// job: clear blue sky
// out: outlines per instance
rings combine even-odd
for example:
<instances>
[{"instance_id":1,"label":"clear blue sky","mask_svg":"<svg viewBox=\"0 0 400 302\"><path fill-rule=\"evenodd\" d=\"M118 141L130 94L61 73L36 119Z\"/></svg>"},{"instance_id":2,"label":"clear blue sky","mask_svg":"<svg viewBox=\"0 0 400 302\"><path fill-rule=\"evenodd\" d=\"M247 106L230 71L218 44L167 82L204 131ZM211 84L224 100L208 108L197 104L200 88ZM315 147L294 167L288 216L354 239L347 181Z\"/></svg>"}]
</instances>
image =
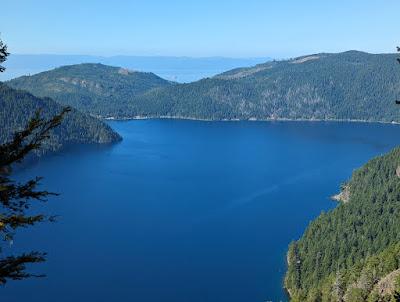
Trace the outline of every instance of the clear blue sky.
<instances>
[{"instance_id":1,"label":"clear blue sky","mask_svg":"<svg viewBox=\"0 0 400 302\"><path fill-rule=\"evenodd\" d=\"M1 4L0 34L2 38L9 46L10 51L14 53L44 53L110 55L118 54L141 55L220 56L242 57L269 56L280 58L318 52L337 52L352 49L374 52L394 52L396 44L400 44L400 27L398 23L400 11L400 0L236 0L201 0L197 1L183 0L110 0L8 0Z\"/></svg>"}]
</instances>

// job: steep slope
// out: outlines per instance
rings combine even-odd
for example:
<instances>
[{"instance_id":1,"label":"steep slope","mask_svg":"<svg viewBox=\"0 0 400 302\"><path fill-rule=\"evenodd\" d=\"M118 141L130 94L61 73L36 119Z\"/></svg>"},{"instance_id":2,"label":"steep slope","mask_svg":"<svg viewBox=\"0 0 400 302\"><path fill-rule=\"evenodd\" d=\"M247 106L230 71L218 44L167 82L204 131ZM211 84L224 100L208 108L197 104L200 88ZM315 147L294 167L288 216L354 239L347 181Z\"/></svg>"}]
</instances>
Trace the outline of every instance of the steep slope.
<instances>
[{"instance_id":1,"label":"steep slope","mask_svg":"<svg viewBox=\"0 0 400 302\"><path fill-rule=\"evenodd\" d=\"M398 174L400 163L400 147L388 154L374 159L353 173L352 177L345 186L349 193L349 197L347 203L340 203L337 208L327 213L322 213L316 220L311 223L300 240L291 244L288 254L288 271L285 284L295 301L338 301L342 298L348 302L377 301L372 299L379 293L386 294L391 293L378 290L385 286L394 289L397 285L393 280L398 274L394 272L400 268L400 179Z\"/></svg>"},{"instance_id":2,"label":"steep slope","mask_svg":"<svg viewBox=\"0 0 400 302\"><path fill-rule=\"evenodd\" d=\"M375 55L357 52L348 52L339 54L319 54L287 61L271 62L250 68L237 69L220 75L213 78L186 85L175 86L147 93L143 104L157 104L152 108L148 108L150 115L156 115L159 111L163 115L190 116L199 118L226 119L324 119L383 121L389 122L400 120L400 108L395 106L394 101L400 92L400 75L395 55Z\"/></svg>"},{"instance_id":3,"label":"steep slope","mask_svg":"<svg viewBox=\"0 0 400 302\"><path fill-rule=\"evenodd\" d=\"M135 72L126 69L98 64L77 64L58 68L31 76L26 76L7 82L11 87L26 90L40 97L50 97L62 104L72 106L82 111L101 116L120 115L127 111L131 112L136 110L137 106L132 100L143 93L156 88L172 85L169 81L163 79L151 73Z\"/></svg>"},{"instance_id":4,"label":"steep slope","mask_svg":"<svg viewBox=\"0 0 400 302\"><path fill-rule=\"evenodd\" d=\"M62 106L49 98L38 98L27 92L11 88L0 82L0 143L4 143L10 139L15 131L23 129L29 119L33 116L36 111L40 109L43 116L50 117L58 113L62 110ZM61 125L55 129L51 138L45 145L45 151L55 151L70 144L105 144L115 142L121 139L119 135L112 130L109 126L97 119L81 113L74 109L65 118Z\"/></svg>"},{"instance_id":5,"label":"steep slope","mask_svg":"<svg viewBox=\"0 0 400 302\"><path fill-rule=\"evenodd\" d=\"M101 84L89 78L90 74L99 79L103 73L96 74L98 68L90 68L90 72L83 74L78 67L65 67L30 77L23 77L11 81L10 85L28 90L39 96L49 95L59 102L73 105L90 113L119 118L126 118L138 116L153 117L176 117L210 119L285 119L359 120L392 122L400 120L400 106L395 107L394 100L400 95L400 75L395 54L370 54L354 51L336 54L317 54L284 61L269 62L249 68L236 69L214 77L187 84L173 84L159 80L157 85L150 85L143 89L133 89L129 87L132 83L129 76L125 76L125 80L111 81ZM101 66L114 74L118 74L118 69ZM76 69L79 74L70 75L69 69ZM77 90L70 87L87 86L86 88ZM147 75L153 79L155 75ZM79 78L78 82L71 79Z\"/></svg>"}]
</instances>

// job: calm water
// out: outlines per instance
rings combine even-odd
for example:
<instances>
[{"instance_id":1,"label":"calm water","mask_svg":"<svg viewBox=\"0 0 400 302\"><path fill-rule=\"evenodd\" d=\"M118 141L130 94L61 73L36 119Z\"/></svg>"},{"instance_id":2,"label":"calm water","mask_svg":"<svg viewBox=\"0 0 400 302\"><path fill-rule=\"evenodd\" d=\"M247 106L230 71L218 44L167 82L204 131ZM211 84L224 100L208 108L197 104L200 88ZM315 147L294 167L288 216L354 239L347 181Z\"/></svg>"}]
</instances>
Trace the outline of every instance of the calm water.
<instances>
[{"instance_id":1,"label":"calm water","mask_svg":"<svg viewBox=\"0 0 400 302\"><path fill-rule=\"evenodd\" d=\"M9 302L34 301L44 302L117 301L164 302L287 301L282 285L285 268L285 252L290 241L299 238L308 223L322 211L332 208L335 204L328 197L337 192L340 183L348 178L353 170L371 157L387 151L400 142L400 127L394 125L335 123L213 122L153 120L145 121L114 122L110 124L125 138L123 142L112 147L79 149L48 158L19 173L21 179L42 174L46 187L62 194L41 208L61 216L58 223L42 225L17 236L11 251L34 249L49 252L48 262L34 267L39 272L46 272L48 278L9 283L0 292L0 300Z\"/></svg>"}]
</instances>

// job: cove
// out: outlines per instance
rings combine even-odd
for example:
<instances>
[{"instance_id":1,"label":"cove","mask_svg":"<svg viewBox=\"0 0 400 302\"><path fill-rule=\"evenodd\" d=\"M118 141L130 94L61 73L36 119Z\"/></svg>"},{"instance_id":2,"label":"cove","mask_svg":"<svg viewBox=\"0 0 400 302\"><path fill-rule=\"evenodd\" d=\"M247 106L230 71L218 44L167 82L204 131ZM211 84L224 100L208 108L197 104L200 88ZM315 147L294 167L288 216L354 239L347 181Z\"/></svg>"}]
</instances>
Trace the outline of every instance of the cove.
<instances>
[{"instance_id":1,"label":"cove","mask_svg":"<svg viewBox=\"0 0 400 302\"><path fill-rule=\"evenodd\" d=\"M58 154L46 157L18 172L18 178L22 180L35 176L44 176L43 188L60 193L59 197L51 198L47 204L39 204L36 209L60 216L57 223L42 225L18 234L12 245L4 252L14 252L35 250L48 252L48 262L31 267L34 272L47 274L47 278L13 282L0 289L1 301L18 302L28 300L32 302L102 301L181 302L219 301L288 301L282 286L286 267L285 256L288 244L301 236L310 221L337 204L328 198L338 192L340 184L349 178L352 172L371 158L388 151L400 143L399 126L386 124L323 122L209 122L174 120L137 120L133 121L115 121L108 123L124 137L121 143L106 147L77 147Z\"/></svg>"}]
</instances>

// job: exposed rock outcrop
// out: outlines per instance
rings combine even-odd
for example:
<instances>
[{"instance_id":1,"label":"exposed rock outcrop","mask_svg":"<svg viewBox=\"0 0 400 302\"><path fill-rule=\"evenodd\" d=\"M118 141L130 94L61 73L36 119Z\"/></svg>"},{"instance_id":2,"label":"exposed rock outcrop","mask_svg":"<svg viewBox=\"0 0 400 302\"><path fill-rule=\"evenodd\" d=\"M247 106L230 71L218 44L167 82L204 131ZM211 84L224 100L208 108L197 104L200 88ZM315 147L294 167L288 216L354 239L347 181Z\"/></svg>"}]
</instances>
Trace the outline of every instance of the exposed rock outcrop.
<instances>
[{"instance_id":1,"label":"exposed rock outcrop","mask_svg":"<svg viewBox=\"0 0 400 302\"><path fill-rule=\"evenodd\" d=\"M400 179L400 164L398 167L397 165L396 172L397 177L399 177Z\"/></svg>"},{"instance_id":2,"label":"exposed rock outcrop","mask_svg":"<svg viewBox=\"0 0 400 302\"><path fill-rule=\"evenodd\" d=\"M392 295L395 292L396 288L396 281L400 275L400 269L398 269L390 273L380 280L374 287L373 292L377 293L380 297L384 297L388 295Z\"/></svg>"},{"instance_id":3,"label":"exposed rock outcrop","mask_svg":"<svg viewBox=\"0 0 400 302\"><path fill-rule=\"evenodd\" d=\"M349 185L344 185L340 193L333 196L331 198L336 201L346 203L349 201L350 197L350 189Z\"/></svg>"}]
</instances>

